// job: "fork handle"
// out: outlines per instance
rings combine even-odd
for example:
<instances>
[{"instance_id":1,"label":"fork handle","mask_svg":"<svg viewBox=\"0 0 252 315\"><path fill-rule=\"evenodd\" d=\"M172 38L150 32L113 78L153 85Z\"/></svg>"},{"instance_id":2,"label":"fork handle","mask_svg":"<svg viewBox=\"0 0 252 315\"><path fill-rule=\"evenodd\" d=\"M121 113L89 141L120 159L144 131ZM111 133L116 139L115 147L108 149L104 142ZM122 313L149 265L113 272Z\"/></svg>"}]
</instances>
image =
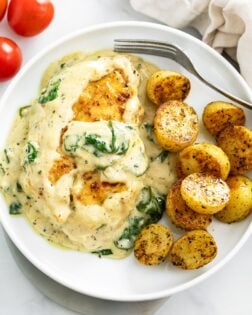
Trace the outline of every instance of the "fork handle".
<instances>
[{"instance_id":1,"label":"fork handle","mask_svg":"<svg viewBox=\"0 0 252 315\"><path fill-rule=\"evenodd\" d=\"M232 94L220 88L219 88L207 81L202 77L198 73L197 77L203 82L211 88L220 93L228 98L245 107L251 110L252 108L252 103L244 100L235 96Z\"/></svg>"}]
</instances>

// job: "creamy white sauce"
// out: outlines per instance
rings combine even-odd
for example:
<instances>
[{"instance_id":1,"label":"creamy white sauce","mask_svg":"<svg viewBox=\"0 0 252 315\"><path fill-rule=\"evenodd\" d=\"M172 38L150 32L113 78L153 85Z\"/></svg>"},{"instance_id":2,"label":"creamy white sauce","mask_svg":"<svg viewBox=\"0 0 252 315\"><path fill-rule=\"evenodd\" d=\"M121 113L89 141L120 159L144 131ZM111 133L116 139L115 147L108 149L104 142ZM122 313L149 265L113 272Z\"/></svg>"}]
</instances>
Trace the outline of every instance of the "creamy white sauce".
<instances>
[{"instance_id":1,"label":"creamy white sauce","mask_svg":"<svg viewBox=\"0 0 252 315\"><path fill-rule=\"evenodd\" d=\"M113 255L107 256L120 258L128 255L129 251L121 250L114 246L114 241L118 239L128 224L128 217L140 216L136 206L143 186L152 186L158 193L167 194L169 187L175 181L174 166L174 155L170 153L166 156L160 157L162 150L155 142L151 130L155 109L154 105L149 102L146 96L146 83L148 78L157 68L137 57L120 55L107 51L87 56L82 53L69 55L51 65L42 80L41 91L44 96L54 86L55 82L60 82L56 98L42 105L37 98L31 103L31 107L27 109L24 117L17 116L7 142L5 150L1 155L0 186L9 205L16 202L22 204L22 212L33 225L36 230L52 242L64 247L87 251L95 251L101 249L112 249ZM113 149L111 149L111 126L108 121L88 122L73 121L73 115L72 106L90 81L98 80L118 67L127 74L128 84L132 89L132 96L126 101L123 122L111 121L116 138ZM114 194L100 205L83 205L78 199L71 200L71 195L80 193L82 184L81 174L99 169L101 180L111 183L123 182L126 186L125 190ZM62 152L74 158L77 167L64 175L53 185L47 177L54 161L60 157L59 147L61 132L67 125L67 130L63 136ZM96 157L93 145L83 143L83 135L95 135L104 142L108 152L103 153ZM38 153L30 164L31 152L29 156L29 146ZM141 125L137 125L142 110L141 103L144 109L144 119ZM116 149L122 150L124 154L116 154ZM74 211L71 205L74 201ZM73 151L68 149L75 146Z\"/></svg>"}]
</instances>

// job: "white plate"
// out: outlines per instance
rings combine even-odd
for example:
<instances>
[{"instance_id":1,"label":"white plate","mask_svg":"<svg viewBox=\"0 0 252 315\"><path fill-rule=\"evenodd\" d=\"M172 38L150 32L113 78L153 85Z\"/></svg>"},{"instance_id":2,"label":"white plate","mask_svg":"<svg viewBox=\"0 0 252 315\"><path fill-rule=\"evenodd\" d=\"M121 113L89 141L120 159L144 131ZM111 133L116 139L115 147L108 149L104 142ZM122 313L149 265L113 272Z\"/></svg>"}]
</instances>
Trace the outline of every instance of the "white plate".
<instances>
[{"instance_id":1,"label":"white plate","mask_svg":"<svg viewBox=\"0 0 252 315\"><path fill-rule=\"evenodd\" d=\"M0 217L4 228L12 240L22 253L38 268L53 279L70 288L79 292L96 297L120 301L135 301L155 299L171 295L192 286L211 275L228 261L239 249L248 237L252 229L249 218L239 223L228 225L213 221L209 229L216 239L219 249L217 257L212 263L200 269L192 271L179 270L167 263L154 267L150 267L139 265L132 255L123 260L100 259L93 255L79 252L62 250L48 244L47 241L33 231L30 225L24 218L10 216L3 198L0 198ZM72 51L81 50L92 52L96 50L113 47L113 38L135 38L156 39L179 45L189 54L202 75L212 82L244 99L250 99L249 89L241 77L232 66L214 51L198 40L182 32L160 25L141 22L118 22L93 27L79 31L59 41L39 54L24 67L12 82L2 99L0 107L0 147L4 146L8 132L17 109L20 105L28 103L37 93L42 73L49 63ZM185 73L190 78L192 85L191 92L186 102L194 106L200 117L203 108L208 102L225 98L205 86L177 64L167 59L151 56L143 57L162 67ZM203 131L203 127L198 141L205 139L214 141ZM247 122L252 128L252 112L246 111ZM166 222L177 235L177 231L173 226Z\"/></svg>"}]
</instances>

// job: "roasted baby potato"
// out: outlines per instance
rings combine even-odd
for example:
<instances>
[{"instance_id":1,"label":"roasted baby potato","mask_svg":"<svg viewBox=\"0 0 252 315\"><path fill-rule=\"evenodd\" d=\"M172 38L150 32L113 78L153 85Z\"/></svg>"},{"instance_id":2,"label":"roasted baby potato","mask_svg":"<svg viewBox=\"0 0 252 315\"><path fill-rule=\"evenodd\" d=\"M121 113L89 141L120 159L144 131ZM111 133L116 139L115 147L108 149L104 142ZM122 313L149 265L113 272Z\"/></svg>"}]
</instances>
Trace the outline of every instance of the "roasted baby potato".
<instances>
[{"instance_id":1,"label":"roasted baby potato","mask_svg":"<svg viewBox=\"0 0 252 315\"><path fill-rule=\"evenodd\" d=\"M190 106L182 102L178 101L168 101L160 106L157 110L154 119L154 133L158 143L165 149L172 152L177 152L190 145L196 140L198 134L199 128L198 118L196 113L194 109Z\"/></svg>"},{"instance_id":2,"label":"roasted baby potato","mask_svg":"<svg viewBox=\"0 0 252 315\"><path fill-rule=\"evenodd\" d=\"M215 257L217 253L217 246L213 237L213 236L206 231L202 230L195 230L186 233L175 242L170 252L169 257L173 265L178 267L182 269L187 269L187 270L199 268L207 264L212 261Z\"/></svg>"},{"instance_id":3,"label":"roasted baby potato","mask_svg":"<svg viewBox=\"0 0 252 315\"><path fill-rule=\"evenodd\" d=\"M187 206L181 195L180 188L181 190L181 184L182 180L178 180L171 188L167 196L166 205L166 212L172 223L178 227L186 230L205 229L212 222L211 215L197 213Z\"/></svg>"},{"instance_id":4,"label":"roasted baby potato","mask_svg":"<svg viewBox=\"0 0 252 315\"><path fill-rule=\"evenodd\" d=\"M135 242L134 248L134 252L135 256L140 263L147 265L157 265L164 261L168 254L173 242L173 237L170 231L165 226L158 224L150 224L142 229Z\"/></svg>"},{"instance_id":5,"label":"roasted baby potato","mask_svg":"<svg viewBox=\"0 0 252 315\"><path fill-rule=\"evenodd\" d=\"M252 169L252 130L249 129L243 126L231 126L231 125L226 128L218 135L217 139L217 143L227 155L230 161L231 167L230 172L232 175L243 174L251 169Z\"/></svg>"},{"instance_id":6,"label":"roasted baby potato","mask_svg":"<svg viewBox=\"0 0 252 315\"><path fill-rule=\"evenodd\" d=\"M160 70L151 75L148 81L147 86L147 94L150 100L157 105L159 105L165 102L170 100L174 100L183 101L187 96L190 90L190 80L183 75L179 73L166 70Z\"/></svg>"},{"instance_id":7,"label":"roasted baby potato","mask_svg":"<svg viewBox=\"0 0 252 315\"><path fill-rule=\"evenodd\" d=\"M181 194L186 203L190 208L199 213L206 214L213 214L223 209L227 204L229 200L230 194L230 190L227 184L221 179L208 174L198 173L194 173L189 175L184 179L182 180L181 189Z\"/></svg>"},{"instance_id":8,"label":"roasted baby potato","mask_svg":"<svg viewBox=\"0 0 252 315\"><path fill-rule=\"evenodd\" d=\"M214 136L218 135L220 131L221 131L229 125L245 125L245 116L244 111L240 108L230 103L219 101L215 101L217 102L212 102L207 105L204 110L203 115L203 122L207 130Z\"/></svg>"},{"instance_id":9,"label":"roasted baby potato","mask_svg":"<svg viewBox=\"0 0 252 315\"><path fill-rule=\"evenodd\" d=\"M208 173L221 178L224 180L227 178L230 170L230 164L229 160L227 156L222 149L213 144L209 143L200 143L187 147L180 152L179 153L177 161L177 173L179 177L184 177L190 174L199 172Z\"/></svg>"},{"instance_id":10,"label":"roasted baby potato","mask_svg":"<svg viewBox=\"0 0 252 315\"><path fill-rule=\"evenodd\" d=\"M235 176L232 176L227 179L227 183L230 189L230 199L226 207L215 215L217 219L223 222L230 223L242 220L243 219L248 216L252 209L252 181L248 178L244 176L239 175Z\"/></svg>"}]
</instances>

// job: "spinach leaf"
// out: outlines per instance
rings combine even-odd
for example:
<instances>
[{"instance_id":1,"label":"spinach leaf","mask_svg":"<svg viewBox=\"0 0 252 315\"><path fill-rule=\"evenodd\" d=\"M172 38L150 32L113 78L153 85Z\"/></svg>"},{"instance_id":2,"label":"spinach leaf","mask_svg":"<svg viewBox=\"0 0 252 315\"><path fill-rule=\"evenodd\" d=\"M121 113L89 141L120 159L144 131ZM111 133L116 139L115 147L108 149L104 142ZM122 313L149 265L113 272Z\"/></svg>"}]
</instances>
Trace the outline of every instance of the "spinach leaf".
<instances>
[{"instance_id":1,"label":"spinach leaf","mask_svg":"<svg viewBox=\"0 0 252 315\"><path fill-rule=\"evenodd\" d=\"M17 215L21 213L21 210L22 206L20 202L18 201L11 203L9 207L9 213L12 215Z\"/></svg>"},{"instance_id":2,"label":"spinach leaf","mask_svg":"<svg viewBox=\"0 0 252 315\"><path fill-rule=\"evenodd\" d=\"M28 142L26 145L25 150L26 155L25 159L24 164L29 164L33 162L34 162L37 157L38 152L34 145L32 143Z\"/></svg>"},{"instance_id":3,"label":"spinach leaf","mask_svg":"<svg viewBox=\"0 0 252 315\"><path fill-rule=\"evenodd\" d=\"M102 140L100 135L94 134L84 134L84 146L87 145L91 145L95 148L94 154L99 157L100 153L113 154L121 155L125 153L128 149L129 145L129 142L123 142L118 145L116 142L117 138L115 130L111 121L109 121L108 125L111 131L111 143L109 144Z\"/></svg>"},{"instance_id":4,"label":"spinach leaf","mask_svg":"<svg viewBox=\"0 0 252 315\"><path fill-rule=\"evenodd\" d=\"M141 194L141 198L136 207L139 211L148 215L149 215L151 223L154 223L160 220L164 211L165 207L165 197L153 191L153 189L149 186L142 188Z\"/></svg>"},{"instance_id":5,"label":"spinach leaf","mask_svg":"<svg viewBox=\"0 0 252 315\"><path fill-rule=\"evenodd\" d=\"M153 191L151 187L147 186L142 189L140 197L140 200L136 206L136 207L142 214L141 216L129 217L128 227L125 228L122 234L119 239L114 242L115 246L121 249L127 250L133 248L135 240L137 236L140 232L142 228L149 224L158 222L162 216L165 208L165 197Z\"/></svg>"},{"instance_id":6,"label":"spinach leaf","mask_svg":"<svg viewBox=\"0 0 252 315\"><path fill-rule=\"evenodd\" d=\"M110 149L107 145L106 142L103 141L99 135L93 134L87 134L84 136L85 140L85 144L87 145L91 145L97 150L103 153L110 153Z\"/></svg>"},{"instance_id":7,"label":"spinach leaf","mask_svg":"<svg viewBox=\"0 0 252 315\"><path fill-rule=\"evenodd\" d=\"M117 140L114 128L112 122L110 120L108 124L111 130L112 137L111 140L111 146L110 153L114 153L120 155L124 154L128 149L130 143L126 142L121 143L118 147L116 144L116 140Z\"/></svg>"},{"instance_id":8,"label":"spinach leaf","mask_svg":"<svg viewBox=\"0 0 252 315\"><path fill-rule=\"evenodd\" d=\"M67 135L64 139L64 145L65 151L70 152L75 152L77 150L80 139L81 138L77 135Z\"/></svg>"},{"instance_id":9,"label":"spinach leaf","mask_svg":"<svg viewBox=\"0 0 252 315\"><path fill-rule=\"evenodd\" d=\"M52 83L49 90L46 90L42 92L38 100L38 101L40 104L44 104L57 98L58 94L58 90L61 80L62 79L58 79L58 80Z\"/></svg>"},{"instance_id":10,"label":"spinach leaf","mask_svg":"<svg viewBox=\"0 0 252 315\"><path fill-rule=\"evenodd\" d=\"M19 115L21 118L25 116L26 116L28 108L32 107L30 106L32 105L28 105L26 106L20 107L19 110Z\"/></svg>"},{"instance_id":11,"label":"spinach leaf","mask_svg":"<svg viewBox=\"0 0 252 315\"><path fill-rule=\"evenodd\" d=\"M148 221L145 217L141 216L135 216L137 217L133 217L129 218L129 223L128 227L125 228L122 234L119 239L114 242L116 247L126 250L133 248L135 240L137 236L145 225L147 225Z\"/></svg>"},{"instance_id":12,"label":"spinach leaf","mask_svg":"<svg viewBox=\"0 0 252 315\"><path fill-rule=\"evenodd\" d=\"M169 151L164 150L162 151L155 157L151 158L152 161L156 160L160 160L162 164L168 156L169 155Z\"/></svg>"},{"instance_id":13,"label":"spinach leaf","mask_svg":"<svg viewBox=\"0 0 252 315\"><path fill-rule=\"evenodd\" d=\"M153 124L145 123L144 122L144 127L147 133L147 139L152 142L154 142L153 135L153 128L154 128Z\"/></svg>"},{"instance_id":14,"label":"spinach leaf","mask_svg":"<svg viewBox=\"0 0 252 315\"><path fill-rule=\"evenodd\" d=\"M99 256L99 257L108 255L112 255L113 253L111 249L100 249L102 250L92 251L93 254L98 254Z\"/></svg>"}]
</instances>

